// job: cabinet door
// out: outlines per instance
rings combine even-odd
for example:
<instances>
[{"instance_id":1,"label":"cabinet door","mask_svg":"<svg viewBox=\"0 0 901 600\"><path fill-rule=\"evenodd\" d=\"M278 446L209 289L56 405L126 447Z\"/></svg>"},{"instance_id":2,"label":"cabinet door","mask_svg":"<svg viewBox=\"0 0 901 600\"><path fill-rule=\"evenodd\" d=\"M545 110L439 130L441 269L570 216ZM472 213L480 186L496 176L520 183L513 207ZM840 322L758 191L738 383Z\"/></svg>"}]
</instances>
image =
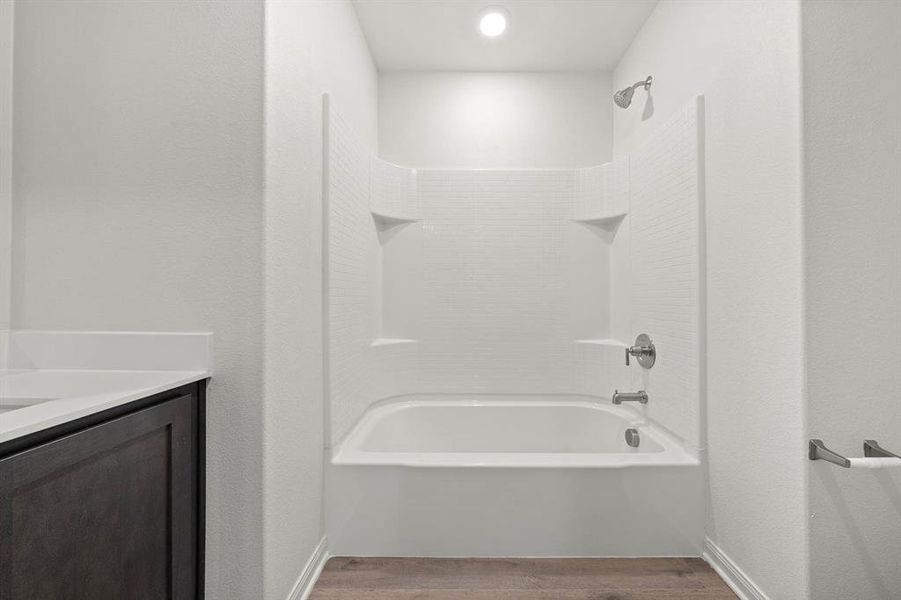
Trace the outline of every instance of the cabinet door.
<instances>
[{"instance_id":1,"label":"cabinet door","mask_svg":"<svg viewBox=\"0 0 901 600\"><path fill-rule=\"evenodd\" d=\"M181 396L38 446L0 460L0 600L187 600L195 598L197 521L195 405L191 396Z\"/></svg>"}]
</instances>

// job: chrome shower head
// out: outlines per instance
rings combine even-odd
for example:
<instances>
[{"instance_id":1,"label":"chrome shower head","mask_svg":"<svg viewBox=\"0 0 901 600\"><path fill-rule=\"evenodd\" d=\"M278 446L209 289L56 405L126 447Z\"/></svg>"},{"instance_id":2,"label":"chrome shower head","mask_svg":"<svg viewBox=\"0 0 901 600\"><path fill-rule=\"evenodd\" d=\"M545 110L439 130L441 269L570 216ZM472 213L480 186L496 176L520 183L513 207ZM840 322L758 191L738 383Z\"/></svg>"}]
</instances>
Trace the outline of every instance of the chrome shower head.
<instances>
[{"instance_id":1,"label":"chrome shower head","mask_svg":"<svg viewBox=\"0 0 901 600\"><path fill-rule=\"evenodd\" d=\"M631 86L619 91L614 94L614 100L617 106L625 109L630 106L635 90L639 87L644 87L645 90L649 90L652 82L652 77L648 76L646 80L638 82Z\"/></svg>"},{"instance_id":2,"label":"chrome shower head","mask_svg":"<svg viewBox=\"0 0 901 600\"><path fill-rule=\"evenodd\" d=\"M619 91L614 94L614 100L617 106L625 109L629 107L631 103L632 98L634 94L634 87L630 87Z\"/></svg>"}]
</instances>

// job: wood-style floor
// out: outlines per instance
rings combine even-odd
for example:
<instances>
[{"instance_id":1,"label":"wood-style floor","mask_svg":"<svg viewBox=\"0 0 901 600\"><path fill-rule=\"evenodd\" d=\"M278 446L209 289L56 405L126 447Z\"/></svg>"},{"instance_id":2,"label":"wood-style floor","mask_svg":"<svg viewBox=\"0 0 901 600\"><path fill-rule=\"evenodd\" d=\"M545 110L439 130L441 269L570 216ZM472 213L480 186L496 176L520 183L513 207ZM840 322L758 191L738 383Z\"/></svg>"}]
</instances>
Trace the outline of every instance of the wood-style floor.
<instances>
[{"instance_id":1,"label":"wood-style floor","mask_svg":"<svg viewBox=\"0 0 901 600\"><path fill-rule=\"evenodd\" d=\"M353 558L335 557L328 561L311 595L310 600L654 600L735 600L736 596L703 560L694 558L650 559L445 559L423 558Z\"/></svg>"}]
</instances>

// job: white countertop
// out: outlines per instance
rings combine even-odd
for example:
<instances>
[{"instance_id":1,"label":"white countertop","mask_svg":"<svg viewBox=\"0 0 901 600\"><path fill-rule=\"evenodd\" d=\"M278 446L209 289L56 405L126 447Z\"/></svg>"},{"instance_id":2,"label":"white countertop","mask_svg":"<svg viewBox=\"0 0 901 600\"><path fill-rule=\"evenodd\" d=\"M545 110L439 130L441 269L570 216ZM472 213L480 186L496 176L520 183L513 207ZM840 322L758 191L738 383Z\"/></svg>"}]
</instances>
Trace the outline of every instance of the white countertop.
<instances>
[{"instance_id":1,"label":"white countertop","mask_svg":"<svg viewBox=\"0 0 901 600\"><path fill-rule=\"evenodd\" d=\"M210 374L205 371L142 371L60 370L41 369L37 370L14 370L0 371L0 443L136 400L207 378Z\"/></svg>"},{"instance_id":2,"label":"white countertop","mask_svg":"<svg viewBox=\"0 0 901 600\"><path fill-rule=\"evenodd\" d=\"M0 443L211 377L212 335L207 333L111 332L10 331L0 333Z\"/></svg>"}]
</instances>

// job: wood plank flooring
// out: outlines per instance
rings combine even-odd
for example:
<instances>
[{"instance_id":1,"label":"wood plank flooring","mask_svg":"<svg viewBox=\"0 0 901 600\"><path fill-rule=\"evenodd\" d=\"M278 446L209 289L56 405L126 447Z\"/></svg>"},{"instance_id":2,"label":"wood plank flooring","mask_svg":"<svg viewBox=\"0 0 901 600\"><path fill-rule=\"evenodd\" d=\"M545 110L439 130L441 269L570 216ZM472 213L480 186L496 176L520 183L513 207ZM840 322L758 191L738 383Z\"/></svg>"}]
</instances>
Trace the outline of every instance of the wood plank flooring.
<instances>
[{"instance_id":1,"label":"wood plank flooring","mask_svg":"<svg viewBox=\"0 0 901 600\"><path fill-rule=\"evenodd\" d=\"M328 561L311 595L310 600L689 600L735 600L736 596L702 558L606 559L480 559L406 558L357 558L335 557Z\"/></svg>"}]
</instances>

